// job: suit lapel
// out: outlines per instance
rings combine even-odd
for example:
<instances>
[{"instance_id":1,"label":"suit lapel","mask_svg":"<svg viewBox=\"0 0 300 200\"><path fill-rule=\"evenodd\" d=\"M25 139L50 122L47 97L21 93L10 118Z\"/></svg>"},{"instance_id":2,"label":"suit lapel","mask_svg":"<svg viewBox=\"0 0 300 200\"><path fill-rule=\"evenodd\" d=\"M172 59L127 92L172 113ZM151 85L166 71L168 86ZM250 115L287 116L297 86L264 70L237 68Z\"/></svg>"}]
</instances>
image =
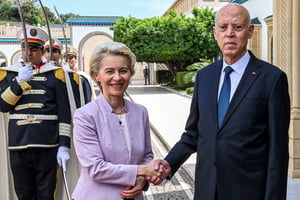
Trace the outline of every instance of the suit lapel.
<instances>
[{"instance_id":1,"label":"suit lapel","mask_svg":"<svg viewBox=\"0 0 300 200\"><path fill-rule=\"evenodd\" d=\"M257 59L251 53L251 58L241 79L229 105L228 110L224 118L222 127L224 125L233 113L237 108L240 103L243 99L244 97L252 86L254 81L259 77L260 73L259 66L256 61Z\"/></svg>"},{"instance_id":2,"label":"suit lapel","mask_svg":"<svg viewBox=\"0 0 300 200\"><path fill-rule=\"evenodd\" d=\"M209 77L211 77L210 81L212 81L205 87L208 87L207 93L208 93L211 104L210 102L209 106L210 106L209 110L211 110L212 119L214 119L215 128L218 129L218 111L217 107L218 103L218 92L220 76L221 71L222 67L222 60L219 60L212 69L211 73Z\"/></svg>"}]
</instances>

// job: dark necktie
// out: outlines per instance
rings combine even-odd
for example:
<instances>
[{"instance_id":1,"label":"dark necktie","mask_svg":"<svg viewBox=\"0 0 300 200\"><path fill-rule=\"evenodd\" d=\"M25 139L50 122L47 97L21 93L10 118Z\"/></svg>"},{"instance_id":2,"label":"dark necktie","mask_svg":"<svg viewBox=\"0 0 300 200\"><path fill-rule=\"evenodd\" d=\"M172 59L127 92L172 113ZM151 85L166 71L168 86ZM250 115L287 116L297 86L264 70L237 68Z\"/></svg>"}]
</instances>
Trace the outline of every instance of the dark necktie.
<instances>
[{"instance_id":1,"label":"dark necktie","mask_svg":"<svg viewBox=\"0 0 300 200\"><path fill-rule=\"evenodd\" d=\"M221 88L220 95L219 94L218 109L218 122L219 128L221 125L227 110L229 104L230 98L231 82L230 77L230 73L234 70L229 66L227 66L224 70L225 74L223 84Z\"/></svg>"}]
</instances>

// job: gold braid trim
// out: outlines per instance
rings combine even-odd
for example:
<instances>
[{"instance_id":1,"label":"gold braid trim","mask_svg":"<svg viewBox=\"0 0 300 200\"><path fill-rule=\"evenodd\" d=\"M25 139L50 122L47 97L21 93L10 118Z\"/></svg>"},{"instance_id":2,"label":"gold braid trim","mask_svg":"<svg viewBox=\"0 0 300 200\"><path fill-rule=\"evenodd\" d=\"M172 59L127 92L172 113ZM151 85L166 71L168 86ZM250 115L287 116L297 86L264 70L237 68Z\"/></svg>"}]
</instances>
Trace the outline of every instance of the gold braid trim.
<instances>
[{"instance_id":1,"label":"gold braid trim","mask_svg":"<svg viewBox=\"0 0 300 200\"><path fill-rule=\"evenodd\" d=\"M43 108L44 106L44 104L40 103L29 103L25 104L21 104L15 107L15 110L19 110L31 108Z\"/></svg>"},{"instance_id":2,"label":"gold braid trim","mask_svg":"<svg viewBox=\"0 0 300 200\"><path fill-rule=\"evenodd\" d=\"M65 71L61 68L57 69L56 69L54 73L55 73L55 77L65 83L66 83L64 72Z\"/></svg>"},{"instance_id":3,"label":"gold braid trim","mask_svg":"<svg viewBox=\"0 0 300 200\"><path fill-rule=\"evenodd\" d=\"M25 91L24 90L23 95L38 94L46 94L46 91L41 89L40 90L30 89L32 90Z\"/></svg>"},{"instance_id":4,"label":"gold braid trim","mask_svg":"<svg viewBox=\"0 0 300 200\"><path fill-rule=\"evenodd\" d=\"M45 77L38 77L34 76L30 79L33 81L47 81L47 78Z\"/></svg>"},{"instance_id":5,"label":"gold braid trim","mask_svg":"<svg viewBox=\"0 0 300 200\"><path fill-rule=\"evenodd\" d=\"M73 78L77 85L79 85L79 74L77 73L73 73Z\"/></svg>"},{"instance_id":6,"label":"gold braid trim","mask_svg":"<svg viewBox=\"0 0 300 200\"><path fill-rule=\"evenodd\" d=\"M5 70L0 70L0 82L3 81L7 74L7 71Z\"/></svg>"},{"instance_id":7,"label":"gold braid trim","mask_svg":"<svg viewBox=\"0 0 300 200\"><path fill-rule=\"evenodd\" d=\"M21 96L19 96L15 95L11 89L11 87L9 87L2 93L1 97L5 102L11 105L16 105L16 103L20 100Z\"/></svg>"},{"instance_id":8,"label":"gold braid trim","mask_svg":"<svg viewBox=\"0 0 300 200\"><path fill-rule=\"evenodd\" d=\"M60 145L56 144L52 144L48 145L44 144L27 144L29 145L17 146L9 146L8 149L10 150L25 149L33 147L49 147L47 148L52 147L56 147Z\"/></svg>"},{"instance_id":9,"label":"gold braid trim","mask_svg":"<svg viewBox=\"0 0 300 200\"><path fill-rule=\"evenodd\" d=\"M31 86L26 82L24 80L20 79L19 83L23 91L31 90Z\"/></svg>"},{"instance_id":10,"label":"gold braid trim","mask_svg":"<svg viewBox=\"0 0 300 200\"><path fill-rule=\"evenodd\" d=\"M40 123L43 121L41 120L30 120L32 121L24 120L19 120L15 123L19 126L23 125L32 124Z\"/></svg>"},{"instance_id":11,"label":"gold braid trim","mask_svg":"<svg viewBox=\"0 0 300 200\"><path fill-rule=\"evenodd\" d=\"M60 136L64 136L71 137L71 125L66 123L59 123L59 134Z\"/></svg>"}]
</instances>

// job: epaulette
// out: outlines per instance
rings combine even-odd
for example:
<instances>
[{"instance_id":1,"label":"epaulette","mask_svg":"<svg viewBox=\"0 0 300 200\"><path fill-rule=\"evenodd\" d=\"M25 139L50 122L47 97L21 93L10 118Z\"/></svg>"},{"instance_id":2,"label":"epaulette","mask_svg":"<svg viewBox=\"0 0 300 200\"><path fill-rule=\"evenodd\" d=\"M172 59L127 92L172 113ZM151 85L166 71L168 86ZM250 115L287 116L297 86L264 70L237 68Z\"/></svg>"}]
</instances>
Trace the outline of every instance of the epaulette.
<instances>
[{"instance_id":1,"label":"epaulette","mask_svg":"<svg viewBox=\"0 0 300 200\"><path fill-rule=\"evenodd\" d=\"M66 83L64 71L62 68L57 68L59 69L56 69L54 73L55 73L55 77L65 83Z\"/></svg>"},{"instance_id":2,"label":"epaulette","mask_svg":"<svg viewBox=\"0 0 300 200\"><path fill-rule=\"evenodd\" d=\"M6 76L7 75L7 71L5 70L1 70L0 68L0 82L2 82Z\"/></svg>"},{"instance_id":3,"label":"epaulette","mask_svg":"<svg viewBox=\"0 0 300 200\"><path fill-rule=\"evenodd\" d=\"M79 85L79 77L80 77L78 73L74 72L76 73L73 73L73 78L77 85Z\"/></svg>"},{"instance_id":4,"label":"epaulette","mask_svg":"<svg viewBox=\"0 0 300 200\"><path fill-rule=\"evenodd\" d=\"M19 70L19 66L17 65L12 65L14 66L3 67L2 69L6 71L14 72L18 72Z\"/></svg>"}]
</instances>

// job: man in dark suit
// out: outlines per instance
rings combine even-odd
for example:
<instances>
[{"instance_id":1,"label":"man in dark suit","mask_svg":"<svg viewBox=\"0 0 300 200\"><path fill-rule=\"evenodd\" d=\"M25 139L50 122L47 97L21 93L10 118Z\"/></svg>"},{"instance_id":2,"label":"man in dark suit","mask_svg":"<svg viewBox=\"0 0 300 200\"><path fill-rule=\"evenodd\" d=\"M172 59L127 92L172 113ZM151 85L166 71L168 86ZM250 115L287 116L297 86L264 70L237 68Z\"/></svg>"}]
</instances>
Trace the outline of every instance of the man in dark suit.
<instances>
[{"instance_id":1,"label":"man in dark suit","mask_svg":"<svg viewBox=\"0 0 300 200\"><path fill-rule=\"evenodd\" d=\"M195 181L195 200L264 200L286 200L288 161L288 131L290 119L290 104L287 77L285 73L278 68L268 63L258 59L247 48L247 42L252 36L254 27L250 22L249 12L239 4L229 3L217 12L214 30L214 36L223 54L223 59L216 62L199 71L196 78L194 94L192 99L191 110L184 132L181 138L170 151L164 160L157 160L156 165L162 164L165 168L165 176L148 178L157 185L166 177L171 177L193 152L197 152L197 159ZM230 105L226 108L222 86L226 83L227 90L231 93L227 96ZM227 78L225 76L227 66L231 68Z\"/></svg>"}]
</instances>

